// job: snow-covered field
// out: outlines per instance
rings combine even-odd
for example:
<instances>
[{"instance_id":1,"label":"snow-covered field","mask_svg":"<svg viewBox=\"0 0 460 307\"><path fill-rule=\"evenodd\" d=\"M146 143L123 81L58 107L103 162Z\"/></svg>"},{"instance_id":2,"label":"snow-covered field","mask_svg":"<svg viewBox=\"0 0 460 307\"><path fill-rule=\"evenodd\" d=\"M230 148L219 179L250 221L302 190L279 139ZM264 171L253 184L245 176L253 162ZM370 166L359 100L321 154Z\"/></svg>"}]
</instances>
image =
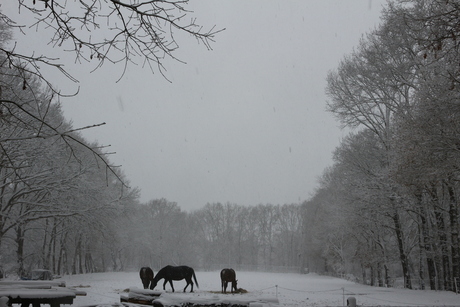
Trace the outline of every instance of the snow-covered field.
<instances>
[{"instance_id":1,"label":"snow-covered field","mask_svg":"<svg viewBox=\"0 0 460 307\"><path fill-rule=\"evenodd\" d=\"M344 306L348 297L355 297L357 305L364 306L451 306L455 305L460 306L460 296L452 292L441 291L396 289L365 286L341 279L313 274L305 275L286 273L237 272L238 288L243 288L249 292L244 294L220 294L220 281L219 272L196 272L199 288L192 294L182 292L186 281L177 281L173 283L176 290L175 296L186 297L202 300L211 300L224 297L230 300L236 299L261 297L278 299L280 306ZM125 290L131 288L143 288L137 272L116 273L98 273L68 276L64 276L60 279L66 282L67 287L75 287L86 292L87 296L78 296L74 301L74 305L79 306L101 304L110 304L120 302L120 295L127 296ZM162 290L163 280L161 280L155 290ZM169 283L166 287L166 292L172 292Z\"/></svg>"}]
</instances>

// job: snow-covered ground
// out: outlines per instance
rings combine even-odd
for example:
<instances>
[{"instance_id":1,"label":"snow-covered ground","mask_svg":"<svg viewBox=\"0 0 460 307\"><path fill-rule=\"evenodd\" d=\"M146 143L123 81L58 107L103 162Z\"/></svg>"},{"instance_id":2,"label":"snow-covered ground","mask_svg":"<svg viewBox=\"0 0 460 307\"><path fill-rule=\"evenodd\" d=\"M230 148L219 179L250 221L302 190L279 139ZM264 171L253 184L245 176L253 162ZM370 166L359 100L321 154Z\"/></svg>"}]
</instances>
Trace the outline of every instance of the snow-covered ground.
<instances>
[{"instance_id":1,"label":"snow-covered ground","mask_svg":"<svg viewBox=\"0 0 460 307\"><path fill-rule=\"evenodd\" d=\"M224 298L230 301L235 300L260 297L277 299L280 306L344 306L348 297L355 297L357 305L364 306L451 306L455 305L460 306L460 296L452 292L441 291L396 289L365 286L341 279L313 274L305 275L286 273L237 272L238 288L243 288L249 292L244 294L220 294L220 281L219 272L196 272L199 288L192 294L182 292L186 281L177 281L173 283L176 290L175 297L188 298L196 300L212 300ZM126 288L142 288L142 284L137 272L116 273L101 273L65 276L60 279L66 282L67 287L75 287L86 292L87 296L77 296L73 304L77 306L119 303L121 295L127 296ZM163 291L163 280L161 280L155 290ZM172 292L169 283L166 287L166 293Z\"/></svg>"}]
</instances>

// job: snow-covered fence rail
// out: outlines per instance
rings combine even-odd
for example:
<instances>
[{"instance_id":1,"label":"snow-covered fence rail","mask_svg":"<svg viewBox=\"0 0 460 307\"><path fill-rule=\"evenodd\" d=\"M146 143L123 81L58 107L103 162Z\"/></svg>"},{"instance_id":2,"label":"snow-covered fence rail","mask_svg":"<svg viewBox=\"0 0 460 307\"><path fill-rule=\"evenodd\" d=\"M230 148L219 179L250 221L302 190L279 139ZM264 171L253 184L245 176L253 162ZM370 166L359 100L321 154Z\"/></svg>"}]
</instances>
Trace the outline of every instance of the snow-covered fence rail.
<instances>
[{"instance_id":1,"label":"snow-covered fence rail","mask_svg":"<svg viewBox=\"0 0 460 307\"><path fill-rule=\"evenodd\" d=\"M197 267L196 271L219 271L224 268L232 268L237 271L254 272L262 272L283 273L306 273L309 271L305 268L303 269L298 266L286 266L264 265L255 265L233 264L209 264L204 267L198 268Z\"/></svg>"}]
</instances>

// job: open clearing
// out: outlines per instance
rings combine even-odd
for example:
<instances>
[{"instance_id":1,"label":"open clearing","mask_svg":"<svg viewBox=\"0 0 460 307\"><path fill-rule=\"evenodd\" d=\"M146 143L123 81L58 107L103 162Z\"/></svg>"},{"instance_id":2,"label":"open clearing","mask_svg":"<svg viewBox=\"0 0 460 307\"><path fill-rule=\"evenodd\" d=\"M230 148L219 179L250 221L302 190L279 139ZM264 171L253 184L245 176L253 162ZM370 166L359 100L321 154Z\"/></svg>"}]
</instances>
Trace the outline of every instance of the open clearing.
<instances>
[{"instance_id":1,"label":"open clearing","mask_svg":"<svg viewBox=\"0 0 460 307\"><path fill-rule=\"evenodd\" d=\"M364 306L449 306L460 305L460 296L453 292L424 290L414 290L372 287L337 278L313 274L275 273L251 272L237 272L238 287L249 291L244 294L228 294L224 296L230 300L239 296L277 298L280 306L345 306L347 297L355 297L357 305ZM138 272L113 272L63 276L61 279L65 281L68 287L76 287L86 292L88 296L78 296L74 302L75 306L85 306L99 304L111 304L120 302L120 295L126 295L126 289L133 288L143 288ZM182 292L186 281L175 281L174 286L178 296L188 296L205 300L225 295L219 293L221 288L219 272L204 272L198 271L196 274L199 285L192 294ZM163 290L163 280L161 280L155 290ZM166 287L166 292L172 292L169 283Z\"/></svg>"}]
</instances>

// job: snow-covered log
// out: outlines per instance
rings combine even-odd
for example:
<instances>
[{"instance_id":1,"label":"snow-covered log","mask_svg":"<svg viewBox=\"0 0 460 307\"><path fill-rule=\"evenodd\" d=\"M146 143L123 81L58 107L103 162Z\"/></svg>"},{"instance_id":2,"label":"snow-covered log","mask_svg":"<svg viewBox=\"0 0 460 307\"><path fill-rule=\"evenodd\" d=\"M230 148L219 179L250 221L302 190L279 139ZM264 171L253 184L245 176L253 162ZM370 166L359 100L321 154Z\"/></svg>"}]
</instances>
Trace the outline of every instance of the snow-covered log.
<instances>
[{"instance_id":1,"label":"snow-covered log","mask_svg":"<svg viewBox=\"0 0 460 307\"><path fill-rule=\"evenodd\" d=\"M128 294L127 296L121 296L120 299L121 302L124 302L147 305L153 305L153 301L155 297L159 297L161 294L161 292L152 290L144 289L134 287L129 289Z\"/></svg>"},{"instance_id":2,"label":"snow-covered log","mask_svg":"<svg viewBox=\"0 0 460 307\"><path fill-rule=\"evenodd\" d=\"M148 305L158 307L218 307L274 307L279 306L279 300L275 297L263 295L256 298L243 295L228 295L216 294L212 296L204 296L199 293L169 293L158 291L146 290L135 288L130 288L128 296L120 296L120 301L127 306L133 307L129 304L137 304Z\"/></svg>"}]
</instances>

